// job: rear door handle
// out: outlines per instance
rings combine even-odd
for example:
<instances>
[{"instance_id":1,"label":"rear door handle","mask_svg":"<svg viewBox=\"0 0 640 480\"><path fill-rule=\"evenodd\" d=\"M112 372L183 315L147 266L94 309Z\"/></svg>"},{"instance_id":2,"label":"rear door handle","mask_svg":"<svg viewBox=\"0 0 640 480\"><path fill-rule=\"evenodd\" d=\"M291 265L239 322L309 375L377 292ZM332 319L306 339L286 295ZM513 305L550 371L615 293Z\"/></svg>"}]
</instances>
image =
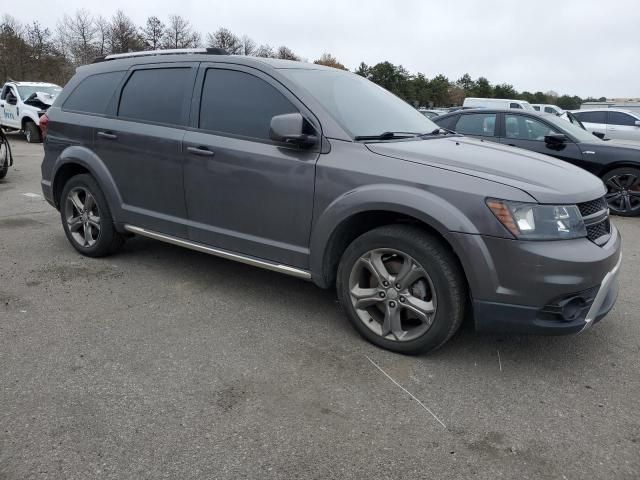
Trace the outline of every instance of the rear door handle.
<instances>
[{"instance_id":1,"label":"rear door handle","mask_svg":"<svg viewBox=\"0 0 640 480\"><path fill-rule=\"evenodd\" d=\"M202 147L187 147L187 151L190 153L197 155L204 156L214 156L214 152L205 147L200 146Z\"/></svg>"},{"instance_id":2,"label":"rear door handle","mask_svg":"<svg viewBox=\"0 0 640 480\"><path fill-rule=\"evenodd\" d=\"M114 134L109 132L99 131L97 134L98 136L103 138L112 140L117 139L117 135Z\"/></svg>"}]
</instances>

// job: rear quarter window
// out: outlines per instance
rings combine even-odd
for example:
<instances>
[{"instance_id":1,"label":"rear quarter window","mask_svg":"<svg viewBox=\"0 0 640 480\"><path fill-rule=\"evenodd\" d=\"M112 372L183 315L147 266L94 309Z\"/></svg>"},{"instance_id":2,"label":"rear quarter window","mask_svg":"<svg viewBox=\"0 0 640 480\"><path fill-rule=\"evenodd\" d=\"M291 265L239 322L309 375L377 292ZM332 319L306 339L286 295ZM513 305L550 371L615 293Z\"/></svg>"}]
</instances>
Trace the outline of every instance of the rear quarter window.
<instances>
[{"instance_id":1,"label":"rear quarter window","mask_svg":"<svg viewBox=\"0 0 640 480\"><path fill-rule=\"evenodd\" d=\"M62 109L66 111L78 112L103 115L106 111L116 88L122 79L125 73L124 71L117 71L88 76L73 90L62 106Z\"/></svg>"}]
</instances>

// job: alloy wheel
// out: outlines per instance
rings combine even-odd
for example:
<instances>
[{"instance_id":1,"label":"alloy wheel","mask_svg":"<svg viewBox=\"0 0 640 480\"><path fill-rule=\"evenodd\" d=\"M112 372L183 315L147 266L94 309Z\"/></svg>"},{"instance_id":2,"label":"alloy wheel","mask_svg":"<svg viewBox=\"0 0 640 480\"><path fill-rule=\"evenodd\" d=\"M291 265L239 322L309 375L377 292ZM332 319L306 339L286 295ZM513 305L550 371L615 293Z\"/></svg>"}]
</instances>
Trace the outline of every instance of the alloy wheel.
<instances>
[{"instance_id":1,"label":"alloy wheel","mask_svg":"<svg viewBox=\"0 0 640 480\"><path fill-rule=\"evenodd\" d=\"M74 241L79 245L86 248L94 246L98 240L101 228L100 218L100 214L97 203L92 195L86 188L81 187L77 187L70 190L65 202L65 216L68 228Z\"/></svg>"},{"instance_id":2,"label":"alloy wheel","mask_svg":"<svg viewBox=\"0 0 640 480\"><path fill-rule=\"evenodd\" d=\"M364 254L354 263L349 280L349 293L352 304L360 320L372 331L385 339L403 342L413 340L425 334L434 322L437 306L436 293L431 279L425 269L410 255L394 249L375 249Z\"/></svg>"},{"instance_id":3,"label":"alloy wheel","mask_svg":"<svg viewBox=\"0 0 640 480\"><path fill-rule=\"evenodd\" d=\"M610 177L606 182L607 191L606 198L609 205L610 209L617 213L631 213L640 210L640 180L639 176L633 173L624 173Z\"/></svg>"}]
</instances>

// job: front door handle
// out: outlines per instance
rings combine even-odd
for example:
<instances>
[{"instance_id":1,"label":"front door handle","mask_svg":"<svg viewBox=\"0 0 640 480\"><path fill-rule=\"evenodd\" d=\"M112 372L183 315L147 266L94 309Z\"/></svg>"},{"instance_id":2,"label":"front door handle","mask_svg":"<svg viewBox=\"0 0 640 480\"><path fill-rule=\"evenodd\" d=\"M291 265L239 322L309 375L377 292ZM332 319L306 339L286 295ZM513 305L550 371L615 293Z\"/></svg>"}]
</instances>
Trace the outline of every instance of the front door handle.
<instances>
[{"instance_id":1,"label":"front door handle","mask_svg":"<svg viewBox=\"0 0 640 480\"><path fill-rule=\"evenodd\" d=\"M201 146L202 147L187 147L187 151L190 153L197 155L204 156L214 156L214 152L205 147Z\"/></svg>"},{"instance_id":2,"label":"front door handle","mask_svg":"<svg viewBox=\"0 0 640 480\"><path fill-rule=\"evenodd\" d=\"M117 139L117 135L114 134L110 132L99 131L97 134L98 136L103 138L112 140Z\"/></svg>"}]
</instances>

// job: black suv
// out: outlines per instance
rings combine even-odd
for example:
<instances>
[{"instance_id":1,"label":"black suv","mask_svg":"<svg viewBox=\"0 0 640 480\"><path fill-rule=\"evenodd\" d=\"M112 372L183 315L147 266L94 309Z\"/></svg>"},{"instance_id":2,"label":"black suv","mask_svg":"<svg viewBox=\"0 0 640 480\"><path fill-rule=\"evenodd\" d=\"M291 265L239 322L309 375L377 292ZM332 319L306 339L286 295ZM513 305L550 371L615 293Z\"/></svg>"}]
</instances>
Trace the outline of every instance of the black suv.
<instances>
[{"instance_id":1,"label":"black suv","mask_svg":"<svg viewBox=\"0 0 640 480\"><path fill-rule=\"evenodd\" d=\"M358 75L312 64L200 52L170 52L115 55L79 69L47 113L42 186L46 199L60 211L63 228L71 244L82 254L97 257L116 251L127 235L136 234L310 280L322 288L334 287L353 326L371 342L397 352L412 353L434 349L452 337L468 311L480 330L554 334L578 332L596 323L613 307L617 293L616 275L621 261L621 238L609 221L603 182L585 171L555 159L447 133L397 97Z\"/></svg>"},{"instance_id":2,"label":"black suv","mask_svg":"<svg viewBox=\"0 0 640 480\"><path fill-rule=\"evenodd\" d=\"M474 109L443 115L433 119L435 123L445 128L467 135L549 155L568 162L585 169L602 179L607 188L606 198L610 208L615 214L623 216L640 216L640 143L618 140L604 140L590 133L568 111L569 120L550 114L524 111L481 109Z\"/></svg>"}]
</instances>

